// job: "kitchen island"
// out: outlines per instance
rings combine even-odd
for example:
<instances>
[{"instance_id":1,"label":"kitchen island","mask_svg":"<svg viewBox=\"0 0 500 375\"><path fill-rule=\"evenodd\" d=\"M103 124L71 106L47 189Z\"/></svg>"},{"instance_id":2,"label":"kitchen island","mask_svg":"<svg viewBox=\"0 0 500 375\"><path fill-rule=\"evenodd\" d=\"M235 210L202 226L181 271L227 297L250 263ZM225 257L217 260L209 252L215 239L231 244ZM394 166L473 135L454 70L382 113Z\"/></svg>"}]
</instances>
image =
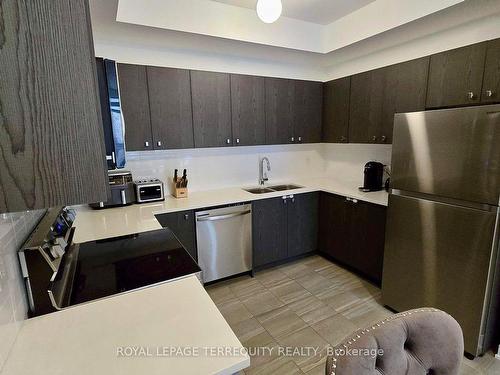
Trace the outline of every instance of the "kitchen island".
<instances>
[{"instance_id":1,"label":"kitchen island","mask_svg":"<svg viewBox=\"0 0 500 375\"><path fill-rule=\"evenodd\" d=\"M4 375L60 374L85 375L89 374L124 375L146 374L150 375L233 374L249 366L250 359L239 341L196 277L190 277L112 297L23 321L19 334L2 371Z\"/></svg>"}]
</instances>

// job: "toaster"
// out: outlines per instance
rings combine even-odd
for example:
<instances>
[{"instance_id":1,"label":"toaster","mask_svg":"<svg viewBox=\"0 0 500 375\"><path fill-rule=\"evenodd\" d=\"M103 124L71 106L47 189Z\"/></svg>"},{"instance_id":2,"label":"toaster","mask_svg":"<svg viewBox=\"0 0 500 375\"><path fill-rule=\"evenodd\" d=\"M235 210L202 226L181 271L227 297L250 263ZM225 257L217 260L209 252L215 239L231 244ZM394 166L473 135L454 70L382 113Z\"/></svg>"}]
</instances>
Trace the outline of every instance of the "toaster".
<instances>
[{"instance_id":1,"label":"toaster","mask_svg":"<svg viewBox=\"0 0 500 375\"><path fill-rule=\"evenodd\" d=\"M141 203L159 201L164 201L164 185L162 181L156 178L152 178L150 179L142 179L134 181L136 198L137 203Z\"/></svg>"}]
</instances>

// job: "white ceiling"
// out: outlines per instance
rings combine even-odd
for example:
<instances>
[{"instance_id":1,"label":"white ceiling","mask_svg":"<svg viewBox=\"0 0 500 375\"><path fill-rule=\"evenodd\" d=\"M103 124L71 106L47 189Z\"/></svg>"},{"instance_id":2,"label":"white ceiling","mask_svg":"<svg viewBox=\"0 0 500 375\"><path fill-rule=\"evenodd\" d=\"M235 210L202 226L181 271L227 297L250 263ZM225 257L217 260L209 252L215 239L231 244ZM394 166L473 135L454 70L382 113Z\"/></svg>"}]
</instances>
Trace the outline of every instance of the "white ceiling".
<instances>
[{"instance_id":1,"label":"white ceiling","mask_svg":"<svg viewBox=\"0 0 500 375\"><path fill-rule=\"evenodd\" d=\"M376 0L282 0L284 16L304 21L325 25L337 20ZM255 9L257 0L211 0L213 1L250 9Z\"/></svg>"},{"instance_id":2,"label":"white ceiling","mask_svg":"<svg viewBox=\"0 0 500 375\"><path fill-rule=\"evenodd\" d=\"M237 3L243 5L256 0L119 0L115 21L156 28L160 28L266 45L319 53L328 53L385 32L460 3L465 0L304 0L282 0L286 11L297 12L296 18L282 17L272 24L266 24L260 21L254 8L235 6L227 3ZM303 17L311 17L314 13L317 20L321 14L339 18L326 24L322 24L304 21ZM351 12L341 16L340 3L344 6L344 12L350 6ZM339 8L331 8L331 4L338 4ZM352 9L354 3L358 9Z\"/></svg>"}]
</instances>

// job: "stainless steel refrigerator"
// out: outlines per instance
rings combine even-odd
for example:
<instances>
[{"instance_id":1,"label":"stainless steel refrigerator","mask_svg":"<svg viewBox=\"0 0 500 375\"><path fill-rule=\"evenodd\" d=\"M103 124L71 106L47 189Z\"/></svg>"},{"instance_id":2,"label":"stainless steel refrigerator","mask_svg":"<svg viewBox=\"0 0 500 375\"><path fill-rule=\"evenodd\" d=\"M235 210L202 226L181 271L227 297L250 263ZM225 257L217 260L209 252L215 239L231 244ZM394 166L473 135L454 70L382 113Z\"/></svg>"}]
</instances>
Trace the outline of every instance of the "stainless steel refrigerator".
<instances>
[{"instance_id":1,"label":"stainless steel refrigerator","mask_svg":"<svg viewBox=\"0 0 500 375\"><path fill-rule=\"evenodd\" d=\"M483 353L497 341L500 328L498 324L500 296L499 228L500 168L500 105L474 107L399 114L395 115L392 156L391 191L389 199L382 288L383 303L397 311L426 306L442 309L452 315L460 324L464 333L465 351L475 356Z\"/></svg>"}]
</instances>

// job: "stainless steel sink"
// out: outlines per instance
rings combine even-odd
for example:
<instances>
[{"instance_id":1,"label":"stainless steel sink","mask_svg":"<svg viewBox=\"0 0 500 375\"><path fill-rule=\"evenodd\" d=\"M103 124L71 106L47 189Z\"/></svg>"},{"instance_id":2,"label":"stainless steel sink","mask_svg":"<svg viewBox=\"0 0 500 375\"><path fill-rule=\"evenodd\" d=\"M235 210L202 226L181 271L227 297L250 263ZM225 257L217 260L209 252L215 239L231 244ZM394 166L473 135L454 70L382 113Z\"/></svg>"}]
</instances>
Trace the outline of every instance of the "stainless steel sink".
<instances>
[{"instance_id":1,"label":"stainless steel sink","mask_svg":"<svg viewBox=\"0 0 500 375\"><path fill-rule=\"evenodd\" d=\"M283 184L281 185L269 186L268 188L274 191L280 191L297 189L302 188L302 186L291 184Z\"/></svg>"},{"instance_id":2,"label":"stainless steel sink","mask_svg":"<svg viewBox=\"0 0 500 375\"><path fill-rule=\"evenodd\" d=\"M280 185L277 185L265 187L260 187L254 188L242 189L253 194L261 194L275 192L289 190L297 189L302 188L302 186L291 184L284 184Z\"/></svg>"},{"instance_id":3,"label":"stainless steel sink","mask_svg":"<svg viewBox=\"0 0 500 375\"><path fill-rule=\"evenodd\" d=\"M244 190L253 194L260 194L273 192L275 191L268 188L251 188L249 189L244 189Z\"/></svg>"}]
</instances>

